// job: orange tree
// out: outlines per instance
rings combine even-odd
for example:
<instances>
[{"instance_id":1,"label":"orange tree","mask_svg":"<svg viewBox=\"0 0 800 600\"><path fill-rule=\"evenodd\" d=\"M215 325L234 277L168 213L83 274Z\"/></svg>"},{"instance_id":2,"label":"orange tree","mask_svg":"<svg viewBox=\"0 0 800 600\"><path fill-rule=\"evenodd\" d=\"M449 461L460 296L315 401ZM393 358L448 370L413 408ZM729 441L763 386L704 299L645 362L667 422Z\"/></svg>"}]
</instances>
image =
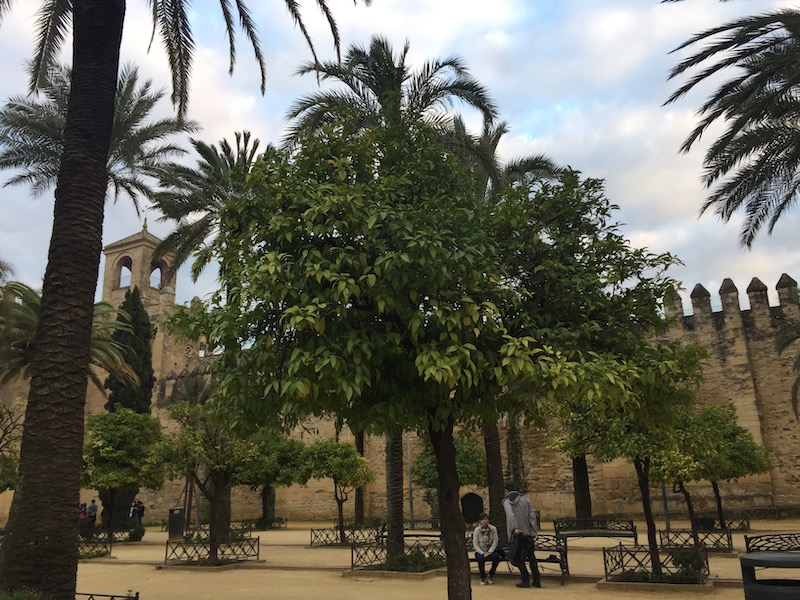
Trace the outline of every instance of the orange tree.
<instances>
[{"instance_id":1,"label":"orange tree","mask_svg":"<svg viewBox=\"0 0 800 600\"><path fill-rule=\"evenodd\" d=\"M204 308L186 307L173 318L173 326L191 338L204 334L213 342L235 338L233 368L221 374L219 393L228 413L251 423L273 421L277 415L290 426L312 415L329 416L357 431L388 432L401 425L428 435L434 448L438 478L443 538L448 560L448 595L451 599L470 598L469 567L464 547L453 429L458 425L476 423L528 403L528 399L510 395L481 400L481 389L523 379L534 382L544 398L600 379L587 372L603 368L625 399L626 384L613 365L600 361L569 361L529 337L509 335L494 297L512 305L521 293L504 271L485 215L476 214L468 174L445 152L435 133L422 124L409 124L404 144L391 144L392 133L384 130L354 131L346 120L303 135L294 151L272 151L254 166L249 178L250 192L226 208L222 219L247 225L226 230L213 249L230 268L222 275L222 289ZM383 161L382 148L392 148L392 161Z\"/></svg>"},{"instance_id":2,"label":"orange tree","mask_svg":"<svg viewBox=\"0 0 800 600\"><path fill-rule=\"evenodd\" d=\"M570 426L570 435L592 440L595 455L604 460L624 458L634 464L647 530L648 543L654 576L662 575L656 527L650 497L651 470L655 459L674 447L682 416L693 408L696 387L701 377L702 361L706 352L699 347L674 343L668 345L647 342L642 344L636 356L627 362L634 368L631 374L629 403L609 411L605 403L596 398L590 407L587 403Z\"/></svg>"}]
</instances>

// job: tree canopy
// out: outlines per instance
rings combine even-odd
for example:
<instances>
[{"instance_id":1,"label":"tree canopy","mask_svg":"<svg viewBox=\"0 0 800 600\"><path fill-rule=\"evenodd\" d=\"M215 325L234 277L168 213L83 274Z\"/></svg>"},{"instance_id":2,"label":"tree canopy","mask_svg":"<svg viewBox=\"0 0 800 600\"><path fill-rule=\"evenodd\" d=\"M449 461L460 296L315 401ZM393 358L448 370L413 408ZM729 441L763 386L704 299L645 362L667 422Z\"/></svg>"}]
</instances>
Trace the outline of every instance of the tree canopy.
<instances>
[{"instance_id":1,"label":"tree canopy","mask_svg":"<svg viewBox=\"0 0 800 600\"><path fill-rule=\"evenodd\" d=\"M222 220L247 226L228 229L214 249L223 265L222 290L202 308L184 307L175 317L172 324L191 338L206 335L212 344L235 351L234 368L220 375L220 397L230 414L254 424L280 416L286 424L296 424L311 415L331 415L355 430L388 431L400 426L429 433L434 445L444 498L454 504L442 512L454 582L463 556L463 523L457 503L457 476L452 433L454 425L485 417L493 418L510 407L527 407L530 399L507 394L482 402L479 395L487 385L500 385L517 378L531 378L541 397L615 384L621 392L612 400L623 405L625 385L616 362L586 355L571 360L521 332L511 335L499 305L514 306L524 293L505 270L489 215L476 213L470 180L453 156L446 154L437 133L422 125L409 124L404 138L408 143L391 145L393 132L383 129L367 130L345 121L305 135L293 151L271 151L251 169L248 193L224 209ZM392 160L384 160L383 149L391 147ZM221 341L235 339L233 348Z\"/></svg>"},{"instance_id":2,"label":"tree canopy","mask_svg":"<svg viewBox=\"0 0 800 600\"><path fill-rule=\"evenodd\" d=\"M154 454L154 450L161 437L161 426L158 419L147 414L139 414L125 407L119 407L116 411L109 413L99 413L89 416L87 422L87 433L83 455L84 464L82 482L86 487L100 490L144 487L156 489L163 485L164 473L161 463Z\"/></svg>"},{"instance_id":3,"label":"tree canopy","mask_svg":"<svg viewBox=\"0 0 800 600\"><path fill-rule=\"evenodd\" d=\"M470 485L485 486L487 482L486 453L480 444L473 438L463 438L455 437L456 460L459 482L463 485ZM412 470L412 481L417 485L430 489L436 489L439 485L435 454L431 445L427 442L414 460Z\"/></svg>"}]
</instances>

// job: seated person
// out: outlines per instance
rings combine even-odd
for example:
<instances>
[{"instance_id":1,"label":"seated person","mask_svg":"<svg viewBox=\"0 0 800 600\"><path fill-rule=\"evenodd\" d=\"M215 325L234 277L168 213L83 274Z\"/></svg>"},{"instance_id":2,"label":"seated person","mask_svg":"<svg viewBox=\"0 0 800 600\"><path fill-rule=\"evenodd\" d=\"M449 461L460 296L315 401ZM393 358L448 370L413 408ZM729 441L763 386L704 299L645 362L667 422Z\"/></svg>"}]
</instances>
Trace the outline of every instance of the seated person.
<instances>
[{"instance_id":1,"label":"seated person","mask_svg":"<svg viewBox=\"0 0 800 600\"><path fill-rule=\"evenodd\" d=\"M491 585L498 565L502 558L498 548L499 539L497 528L489 522L489 514L481 513L479 517L479 525L474 529L473 536L473 545L480 575L481 585ZM491 560L491 567L488 576L485 571L485 561Z\"/></svg>"}]
</instances>

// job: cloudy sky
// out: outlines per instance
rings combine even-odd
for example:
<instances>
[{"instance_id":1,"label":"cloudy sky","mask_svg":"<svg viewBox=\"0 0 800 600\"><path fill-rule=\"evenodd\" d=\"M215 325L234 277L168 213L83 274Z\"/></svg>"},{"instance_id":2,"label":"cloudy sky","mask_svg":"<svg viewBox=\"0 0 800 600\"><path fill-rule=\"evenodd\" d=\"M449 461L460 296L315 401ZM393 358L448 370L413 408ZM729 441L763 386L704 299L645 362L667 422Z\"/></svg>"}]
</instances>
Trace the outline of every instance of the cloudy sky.
<instances>
[{"instance_id":1,"label":"cloudy sky","mask_svg":"<svg viewBox=\"0 0 800 600\"><path fill-rule=\"evenodd\" d=\"M633 245L675 254L686 264L671 273L685 285L684 305L689 308L688 293L699 282L712 293L712 304L719 305L717 292L724 277L731 277L740 291L743 308L748 306L745 290L753 276L767 284L773 304L778 300L773 288L783 272L800 279L800 248L793 234L800 223L800 211L786 213L772 236L760 235L750 252L738 246L739 222L722 223L712 214L697 217L705 192L700 182L705 144L714 138L713 130L686 156L677 151L696 120L695 111L712 87L700 88L675 105L661 106L677 84L666 80L668 72L680 56L668 53L693 33L741 16L789 6L789 2L757 0L719 3L715 0L688 0L675 4L661 4L656 0L390 0L374 0L370 8L344 0L329 0L340 26L343 49L352 43L366 45L372 33L386 36L399 50L406 39L411 43L410 65L419 65L427 59L461 55L475 77L490 90L510 128L499 151L506 158L544 152L554 160L606 181L607 196L621 208L617 216ZM235 73L229 77L226 40L216 0L194 2L193 24L197 45L189 114L204 127L199 137L210 144L246 128L265 143L279 141L287 124L283 116L294 99L317 88L313 76L297 77L294 70L311 55L299 30L293 25L282 1L250 2L261 35L268 66L267 94L260 95L257 68L246 39L240 35ZM26 188L0 188L0 257L15 266L16 278L38 287L44 272L52 220L52 194L32 200ZM32 53L34 10L39 2L18 2L0 28L0 100L26 91L24 60ZM156 42L150 49L150 24L145 1L128 2L122 60L138 64L141 76L153 79L158 88L170 85L166 62ZM121 203L107 208L103 242L109 243L140 230L143 223L130 206ZM303 13L321 59L334 59L330 35L313 2L306 2ZM214 284L213 272L192 285L185 268L178 276L178 301L207 294ZM149 230L163 238L172 226L157 222L157 213L147 213ZM477 131L480 120L461 109ZM164 115L172 109L167 102L159 108Z\"/></svg>"}]
</instances>

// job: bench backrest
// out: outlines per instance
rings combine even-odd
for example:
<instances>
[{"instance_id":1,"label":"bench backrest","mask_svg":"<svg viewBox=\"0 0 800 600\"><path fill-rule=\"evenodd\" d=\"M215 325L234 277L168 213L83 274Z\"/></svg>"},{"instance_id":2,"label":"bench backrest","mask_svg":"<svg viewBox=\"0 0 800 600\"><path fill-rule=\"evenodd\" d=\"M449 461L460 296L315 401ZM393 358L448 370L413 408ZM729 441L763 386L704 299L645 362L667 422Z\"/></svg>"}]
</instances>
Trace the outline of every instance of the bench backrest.
<instances>
[{"instance_id":1,"label":"bench backrest","mask_svg":"<svg viewBox=\"0 0 800 600\"><path fill-rule=\"evenodd\" d=\"M746 552L768 551L800 551L800 532L788 532L790 533L767 534L752 536L745 536Z\"/></svg>"},{"instance_id":2,"label":"bench backrest","mask_svg":"<svg viewBox=\"0 0 800 600\"><path fill-rule=\"evenodd\" d=\"M573 531L607 531L630 532L635 531L635 526L633 520L594 518L589 519L579 518L561 518L554 520L554 527L557 535L562 532Z\"/></svg>"}]
</instances>

